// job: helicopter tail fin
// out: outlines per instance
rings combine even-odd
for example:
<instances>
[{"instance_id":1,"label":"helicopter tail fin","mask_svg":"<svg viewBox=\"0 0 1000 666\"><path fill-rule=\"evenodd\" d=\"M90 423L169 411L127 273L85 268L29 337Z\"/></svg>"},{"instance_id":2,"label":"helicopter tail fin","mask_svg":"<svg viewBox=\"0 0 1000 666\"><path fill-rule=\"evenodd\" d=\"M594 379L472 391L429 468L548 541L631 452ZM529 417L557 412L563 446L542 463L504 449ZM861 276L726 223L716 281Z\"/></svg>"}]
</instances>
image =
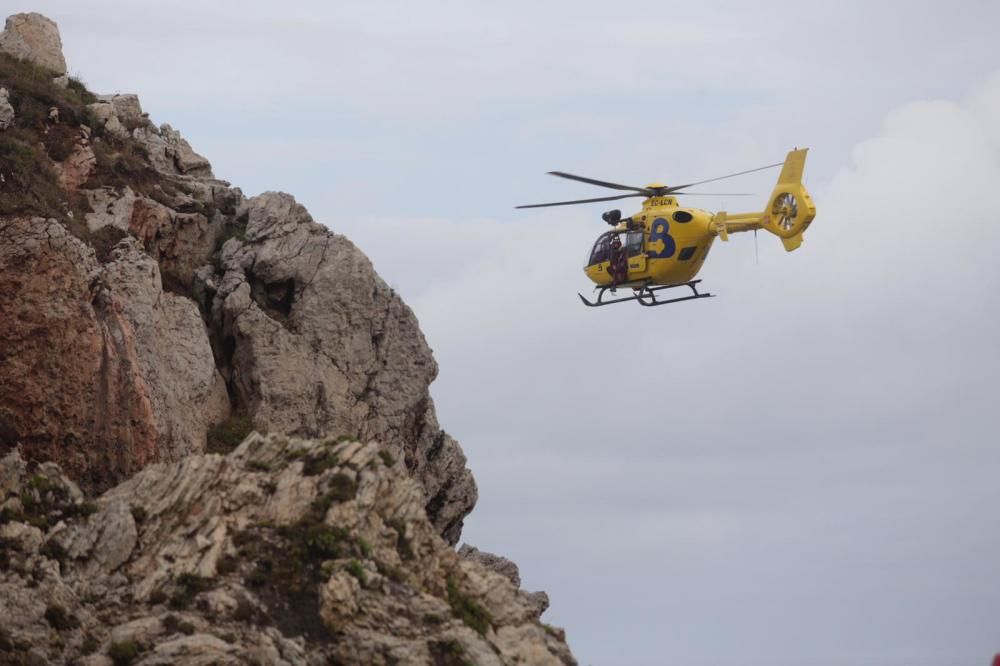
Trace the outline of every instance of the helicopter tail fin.
<instances>
[{"instance_id":1,"label":"helicopter tail fin","mask_svg":"<svg viewBox=\"0 0 1000 666\"><path fill-rule=\"evenodd\" d=\"M815 216L816 208L808 192L802 183L802 179L807 149L795 149L788 154L761 221L762 228L780 237L786 251L793 251L801 245L804 232Z\"/></svg>"}]
</instances>

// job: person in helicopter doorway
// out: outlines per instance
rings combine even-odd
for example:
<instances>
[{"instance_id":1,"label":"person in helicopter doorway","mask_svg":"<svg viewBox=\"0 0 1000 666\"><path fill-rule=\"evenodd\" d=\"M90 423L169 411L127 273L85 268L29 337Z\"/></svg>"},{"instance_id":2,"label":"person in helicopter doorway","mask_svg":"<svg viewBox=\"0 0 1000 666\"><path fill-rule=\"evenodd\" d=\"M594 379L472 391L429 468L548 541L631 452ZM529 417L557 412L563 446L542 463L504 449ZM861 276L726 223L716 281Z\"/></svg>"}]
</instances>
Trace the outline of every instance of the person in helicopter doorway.
<instances>
[{"instance_id":1,"label":"person in helicopter doorway","mask_svg":"<svg viewBox=\"0 0 1000 666\"><path fill-rule=\"evenodd\" d=\"M610 251L609 255L610 263L608 270L614 285L627 281L627 258L619 236L615 235L612 239L610 246Z\"/></svg>"}]
</instances>

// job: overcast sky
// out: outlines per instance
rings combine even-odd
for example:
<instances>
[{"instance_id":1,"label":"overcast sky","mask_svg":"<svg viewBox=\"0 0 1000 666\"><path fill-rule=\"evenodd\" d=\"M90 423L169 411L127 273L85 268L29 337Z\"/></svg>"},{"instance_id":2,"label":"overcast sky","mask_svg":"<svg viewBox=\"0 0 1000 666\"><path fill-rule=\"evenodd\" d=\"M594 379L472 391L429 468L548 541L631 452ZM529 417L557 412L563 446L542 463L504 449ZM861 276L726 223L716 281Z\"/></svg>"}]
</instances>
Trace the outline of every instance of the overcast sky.
<instances>
[{"instance_id":1,"label":"overcast sky","mask_svg":"<svg viewBox=\"0 0 1000 666\"><path fill-rule=\"evenodd\" d=\"M480 504L467 522L464 540L518 561L526 587L550 592L548 622L565 627L580 664L767 666L973 666L1000 652L1000 439L997 422L1000 339L1000 201L1000 5L994 2L787 2L756 7L724 2L149 2L5 0L4 12L39 10L59 22L70 70L99 92L136 92L155 121L173 124L213 163L216 173L253 194L270 188L290 191L325 225L354 239L415 310L442 369L432 389L443 426L461 441L480 486ZM743 234L716 246L700 277L718 298L660 308L584 309L574 293L588 290L582 260L602 226L601 205L514 212L517 203L600 196L602 191L544 176L553 168L634 184L700 179L778 161L794 146L811 147L805 177L819 210L801 249L789 255L772 236ZM727 189L759 193L752 201L691 197L690 206L760 209L774 173L728 182Z\"/></svg>"}]
</instances>

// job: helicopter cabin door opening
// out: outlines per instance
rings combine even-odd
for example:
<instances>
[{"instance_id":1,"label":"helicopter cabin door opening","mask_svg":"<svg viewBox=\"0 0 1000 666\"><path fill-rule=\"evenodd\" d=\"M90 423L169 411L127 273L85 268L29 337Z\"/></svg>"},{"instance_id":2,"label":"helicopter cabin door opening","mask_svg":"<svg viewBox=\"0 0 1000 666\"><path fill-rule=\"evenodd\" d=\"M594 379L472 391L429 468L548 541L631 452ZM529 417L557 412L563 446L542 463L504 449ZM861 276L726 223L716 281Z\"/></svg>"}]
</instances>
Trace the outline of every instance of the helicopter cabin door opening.
<instances>
[{"instance_id":1,"label":"helicopter cabin door opening","mask_svg":"<svg viewBox=\"0 0 1000 666\"><path fill-rule=\"evenodd\" d=\"M646 272L646 255L643 250L644 234L642 230L629 231L626 238L626 244L629 278L633 280L637 275Z\"/></svg>"}]
</instances>

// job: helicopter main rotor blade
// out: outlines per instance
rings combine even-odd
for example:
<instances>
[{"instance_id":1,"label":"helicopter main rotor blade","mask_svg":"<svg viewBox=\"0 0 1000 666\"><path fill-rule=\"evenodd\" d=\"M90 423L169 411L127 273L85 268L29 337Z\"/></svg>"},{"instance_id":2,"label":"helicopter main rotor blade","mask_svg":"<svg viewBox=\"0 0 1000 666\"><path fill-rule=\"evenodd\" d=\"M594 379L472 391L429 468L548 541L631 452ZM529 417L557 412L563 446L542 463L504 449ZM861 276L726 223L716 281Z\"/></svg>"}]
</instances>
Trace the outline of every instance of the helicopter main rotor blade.
<instances>
[{"instance_id":1,"label":"helicopter main rotor blade","mask_svg":"<svg viewBox=\"0 0 1000 666\"><path fill-rule=\"evenodd\" d=\"M575 175L558 171L550 171L549 174L559 177L586 183L613 189L620 190L627 190L639 192L647 196L652 196L653 192L646 188L623 185Z\"/></svg>"},{"instance_id":2,"label":"helicopter main rotor blade","mask_svg":"<svg viewBox=\"0 0 1000 666\"><path fill-rule=\"evenodd\" d=\"M785 163L782 162L756 168L736 173L696 182L667 188L663 193L664 194L674 193L689 187L702 184L730 178L781 166Z\"/></svg>"},{"instance_id":3,"label":"helicopter main rotor blade","mask_svg":"<svg viewBox=\"0 0 1000 666\"><path fill-rule=\"evenodd\" d=\"M678 193L685 196L755 196L755 193L711 193L683 192Z\"/></svg>"},{"instance_id":4,"label":"helicopter main rotor blade","mask_svg":"<svg viewBox=\"0 0 1000 666\"><path fill-rule=\"evenodd\" d=\"M641 193L623 195L577 200L525 205L516 206L515 208L520 209L548 207L570 205L597 202L609 201L623 199L633 197L648 196Z\"/></svg>"}]
</instances>

